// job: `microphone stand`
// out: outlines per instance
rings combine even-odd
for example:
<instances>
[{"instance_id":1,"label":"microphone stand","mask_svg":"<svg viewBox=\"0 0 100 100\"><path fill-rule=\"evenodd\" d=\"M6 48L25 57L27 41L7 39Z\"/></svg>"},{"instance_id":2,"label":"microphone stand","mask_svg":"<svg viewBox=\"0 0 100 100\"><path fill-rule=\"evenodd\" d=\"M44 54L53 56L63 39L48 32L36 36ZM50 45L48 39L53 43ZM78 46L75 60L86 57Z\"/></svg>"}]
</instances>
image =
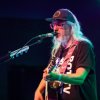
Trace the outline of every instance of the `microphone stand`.
<instances>
[{"instance_id":1,"label":"microphone stand","mask_svg":"<svg viewBox=\"0 0 100 100\"><path fill-rule=\"evenodd\" d=\"M15 58L13 57L16 56L17 58L18 54L21 54L22 56L23 52L23 48L24 48L25 53L26 52L25 48L29 49L29 47L34 45L37 44L41 43L44 38L48 37L52 37L53 35L50 33L46 34L44 34L36 36L32 38L23 45L25 46L22 46L22 48L19 49L14 51L13 52L9 51L10 52L4 56L0 58L0 65L2 60L3 60L5 61L1 63L7 62L12 58ZM36 42L29 45L26 44L28 44L33 40L38 39L36 38L40 38L41 39ZM10 59L7 58L9 58L9 53L10 55L11 58ZM3 59L7 59L8 60L5 60ZM52 33L53 33L53 32L52 31ZM14 56L12 56L12 55L13 55Z\"/></svg>"},{"instance_id":2,"label":"microphone stand","mask_svg":"<svg viewBox=\"0 0 100 100\"><path fill-rule=\"evenodd\" d=\"M34 45L38 44L42 42L42 38L39 40L38 40L35 42L29 45L25 45L27 44L32 40L38 38L36 37L33 38L27 42L24 46L18 49L13 51L9 51L7 54L0 58L0 64L6 63L7 62L11 60L12 59L14 59L14 57L18 57L18 56L23 54L25 52L26 54L29 49L29 47L33 46Z\"/></svg>"}]
</instances>

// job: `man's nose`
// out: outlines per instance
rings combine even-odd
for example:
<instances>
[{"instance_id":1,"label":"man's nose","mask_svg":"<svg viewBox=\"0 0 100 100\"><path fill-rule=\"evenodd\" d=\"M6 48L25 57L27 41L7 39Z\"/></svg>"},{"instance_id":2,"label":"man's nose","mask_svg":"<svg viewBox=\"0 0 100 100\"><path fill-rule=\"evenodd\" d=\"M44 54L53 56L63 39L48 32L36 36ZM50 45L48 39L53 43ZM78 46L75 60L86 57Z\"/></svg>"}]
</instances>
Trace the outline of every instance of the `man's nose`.
<instances>
[{"instance_id":1,"label":"man's nose","mask_svg":"<svg viewBox=\"0 0 100 100\"><path fill-rule=\"evenodd\" d=\"M58 30L58 28L56 24L53 29L54 29L54 32L57 32Z\"/></svg>"}]
</instances>

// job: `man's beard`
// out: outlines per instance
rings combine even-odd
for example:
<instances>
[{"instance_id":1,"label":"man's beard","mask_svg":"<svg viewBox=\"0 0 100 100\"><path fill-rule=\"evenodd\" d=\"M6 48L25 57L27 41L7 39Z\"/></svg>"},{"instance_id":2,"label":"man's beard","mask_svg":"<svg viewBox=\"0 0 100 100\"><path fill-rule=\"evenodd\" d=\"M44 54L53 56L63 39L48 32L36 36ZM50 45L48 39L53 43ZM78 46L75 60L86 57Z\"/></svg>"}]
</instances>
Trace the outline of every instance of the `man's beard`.
<instances>
[{"instance_id":1,"label":"man's beard","mask_svg":"<svg viewBox=\"0 0 100 100\"><path fill-rule=\"evenodd\" d=\"M65 37L61 40L59 40L55 37L54 36L53 43L52 53L55 52L56 54L61 45L64 47L66 47L68 39L66 38L68 37Z\"/></svg>"},{"instance_id":2,"label":"man's beard","mask_svg":"<svg viewBox=\"0 0 100 100\"><path fill-rule=\"evenodd\" d=\"M58 40L55 36L53 40L54 46L54 48L57 49L62 45L64 48L66 46L68 41L69 37L65 37L61 40Z\"/></svg>"}]
</instances>

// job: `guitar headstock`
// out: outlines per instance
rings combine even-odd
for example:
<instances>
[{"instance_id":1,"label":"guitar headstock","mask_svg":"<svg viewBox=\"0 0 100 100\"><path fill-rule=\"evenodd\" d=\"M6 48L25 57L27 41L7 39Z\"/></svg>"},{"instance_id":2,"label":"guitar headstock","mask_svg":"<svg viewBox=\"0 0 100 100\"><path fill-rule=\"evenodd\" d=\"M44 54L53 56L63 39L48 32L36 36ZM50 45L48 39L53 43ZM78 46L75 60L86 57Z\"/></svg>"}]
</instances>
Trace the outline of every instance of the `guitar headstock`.
<instances>
[{"instance_id":1,"label":"guitar headstock","mask_svg":"<svg viewBox=\"0 0 100 100\"><path fill-rule=\"evenodd\" d=\"M23 53L27 53L29 49L29 46L25 46L23 47L18 49L14 51L10 52L10 56L11 58L20 57L18 56L23 55Z\"/></svg>"}]
</instances>

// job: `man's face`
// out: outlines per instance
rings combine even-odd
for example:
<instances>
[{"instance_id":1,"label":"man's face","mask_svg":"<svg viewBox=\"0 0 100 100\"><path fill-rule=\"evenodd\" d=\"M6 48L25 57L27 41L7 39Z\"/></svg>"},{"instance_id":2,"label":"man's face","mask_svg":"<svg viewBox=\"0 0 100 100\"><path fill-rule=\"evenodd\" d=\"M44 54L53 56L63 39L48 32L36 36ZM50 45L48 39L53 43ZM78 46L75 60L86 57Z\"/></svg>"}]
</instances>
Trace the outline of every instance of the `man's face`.
<instances>
[{"instance_id":1,"label":"man's face","mask_svg":"<svg viewBox=\"0 0 100 100\"><path fill-rule=\"evenodd\" d=\"M70 30L71 32L71 26L68 25L67 22L68 21L56 20L54 21L50 24L50 25L52 29L53 29L56 34L57 32L56 38L61 41L62 40L66 37L68 37L71 35Z\"/></svg>"}]
</instances>

